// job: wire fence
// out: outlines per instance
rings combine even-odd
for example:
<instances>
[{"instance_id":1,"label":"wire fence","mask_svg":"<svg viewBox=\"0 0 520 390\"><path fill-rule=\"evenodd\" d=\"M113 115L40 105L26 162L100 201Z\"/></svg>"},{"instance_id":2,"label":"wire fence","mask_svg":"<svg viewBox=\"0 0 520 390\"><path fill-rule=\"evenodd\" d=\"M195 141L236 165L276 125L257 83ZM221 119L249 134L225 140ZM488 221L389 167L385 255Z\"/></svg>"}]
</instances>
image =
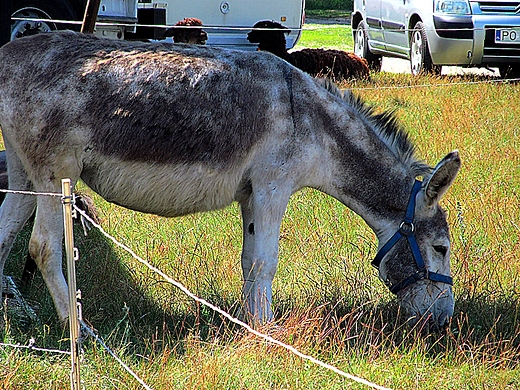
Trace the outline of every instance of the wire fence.
<instances>
[{"instance_id":1,"label":"wire fence","mask_svg":"<svg viewBox=\"0 0 520 390\"><path fill-rule=\"evenodd\" d=\"M39 347L36 346L36 341L34 338L30 338L28 343L27 345L6 343L0 342L0 347L6 347L19 349L23 349L32 351L49 353L58 354L71 355L70 351L66 351L55 349L51 349Z\"/></svg>"},{"instance_id":2,"label":"wire fence","mask_svg":"<svg viewBox=\"0 0 520 390\"><path fill-rule=\"evenodd\" d=\"M321 361L309 355L302 353L293 347L256 330L244 322L232 316L225 311L204 299L199 297L193 293L182 284L170 277L162 271L139 256L130 248L109 234L82 210L74 206L76 212L80 214L104 235L108 239L131 255L134 259L149 269L180 290L186 295L195 301L209 308L222 316L228 320L240 326L252 334L272 344L277 345L302 358L344 377L361 384L377 389L384 390L388 390L388 388L383 387L359 377L347 373L331 365Z\"/></svg>"},{"instance_id":3,"label":"wire fence","mask_svg":"<svg viewBox=\"0 0 520 390\"><path fill-rule=\"evenodd\" d=\"M121 367L127 371L138 383L142 385L142 387L148 390L153 389L148 385L125 363L117 356L117 354L112 351L102 339L101 337L97 335L95 331L87 324L83 320L79 320L83 330L89 334L97 342L119 363Z\"/></svg>"},{"instance_id":4,"label":"wire fence","mask_svg":"<svg viewBox=\"0 0 520 390\"><path fill-rule=\"evenodd\" d=\"M100 27L111 27L140 28L177 29L200 29L201 27L210 31L230 31L247 33L252 30L257 30L271 31L279 29L265 28L254 28L251 26L217 26L213 25L193 26L176 26L164 24L153 24L133 23L97 21L96 25ZM428 88L451 87L459 85L474 85L496 83L515 83L520 81L520 78L512 78L504 79L487 77L480 80L440 83L432 83L413 85L375 86L362 86L352 85L350 89L359 91L381 89L411 89ZM12 17L12 21L21 21L51 23L58 25L69 25L82 26L82 21L56 19L28 18ZM456 31L461 31L465 30L472 31L488 31L495 30L495 27L473 27L475 28L459 29ZM292 31L297 31L314 30L312 26L307 27L305 24L300 28L292 28ZM444 31L441 29L428 29L427 27L426 31ZM385 29L385 31L395 31L392 29ZM402 28L394 30L403 32ZM286 28L279 31L287 32ZM446 31L454 31L452 30L446 29Z\"/></svg>"},{"instance_id":5,"label":"wire fence","mask_svg":"<svg viewBox=\"0 0 520 390\"><path fill-rule=\"evenodd\" d=\"M183 285L169 276L140 257L131 249L106 232L103 228L82 210L73 204L74 210L81 215L82 219L86 220L117 246L128 253L137 261L183 292L187 296L199 303L209 308L228 320L240 326L252 334L270 343L281 347L299 357L348 379L375 389L387 390L387 388L345 372L334 366L299 351L295 348L258 331L242 321L232 316L223 310L202 298L195 295ZM385 89L398 89L444 87L450 87L458 85L471 85L495 83L506 83L520 81L520 79L484 79L486 80L442 83L435 83L412 85L381 86L373 87L358 87L354 86L350 89L362 90ZM119 358L84 320L80 318L81 327L87 333L107 351L129 374L146 389L152 389ZM7 343L0 343L0 347L21 349L40 352L67 355L71 355L71 351L66 351L37 347L35 339L31 338L27 345ZM13 20L20 21L41 22L72 25L82 25L81 21L32 18L13 18ZM28 195L63 197L63 193L58 193L4 190L0 190L0 192ZM116 26L133 27L175 28L170 25L158 25L127 23L118 23ZM204 25L203 28L208 29L250 31L253 27L234 27L208 26ZM114 26L114 23L96 22L100 26ZM194 26L184 26L176 28L201 28ZM469 30L484 30L479 27ZM306 29L305 25L302 29Z\"/></svg>"},{"instance_id":6,"label":"wire fence","mask_svg":"<svg viewBox=\"0 0 520 390\"><path fill-rule=\"evenodd\" d=\"M429 83L425 84L384 86L364 87L353 86L349 89L356 90L378 90L401 89L418 89L425 88L448 87L452 87L464 85L472 85L495 84L513 84L519 82L520 78L513 78L509 79L485 79L474 81L466 81L443 83Z\"/></svg>"},{"instance_id":7,"label":"wire fence","mask_svg":"<svg viewBox=\"0 0 520 390\"><path fill-rule=\"evenodd\" d=\"M248 26L230 26L203 24L202 26L177 26L170 24L149 24L134 22L114 22L98 20L95 26L108 27L143 28L176 29L199 29L201 28L210 30L235 31L249 31L253 30L264 31L281 31L287 33L287 28L282 29L272 28L267 28ZM83 21L33 17L12 17L11 21L21 21L47 23L61 25L72 25L81 26ZM455 31L463 33L468 32L495 31L497 26L485 27L459 28L455 29L451 28L436 28L424 27L423 30L427 32L451 32ZM398 32L403 33L413 31L413 28L384 28L384 32ZM297 28L291 27L291 31L302 31L315 29L316 28L308 24L303 24L301 28ZM338 23L337 25L351 26L349 23ZM374 29L369 27L373 31Z\"/></svg>"},{"instance_id":8,"label":"wire fence","mask_svg":"<svg viewBox=\"0 0 520 390\"><path fill-rule=\"evenodd\" d=\"M248 324L232 316L225 311L193 293L181 283L175 280L162 271L139 256L128 246L118 241L116 238L109 234L84 211L79 208L72 201L72 206L75 212L90 223L93 227L97 229L108 239L115 245L127 252L134 259L152 271L177 288L190 298L216 312L229 321L239 325L250 333L262 339L271 344L276 345L285 349L291 353L301 358L357 383L379 390L390 390L384 387L360 377L350 374L330 364L324 362L312 356L303 353L292 346L282 342L253 328ZM79 323L86 332L91 336L137 381L147 390L151 388L117 356L84 320L79 316ZM75 355L70 352L51 349L39 348L34 345L35 341L32 337L27 345L3 343L0 343L0 346L6 347L72 355ZM0 192L26 195L43 196L60 196L63 202L66 198L63 194L53 193L43 193L28 191L6 190L0 189Z\"/></svg>"}]
</instances>

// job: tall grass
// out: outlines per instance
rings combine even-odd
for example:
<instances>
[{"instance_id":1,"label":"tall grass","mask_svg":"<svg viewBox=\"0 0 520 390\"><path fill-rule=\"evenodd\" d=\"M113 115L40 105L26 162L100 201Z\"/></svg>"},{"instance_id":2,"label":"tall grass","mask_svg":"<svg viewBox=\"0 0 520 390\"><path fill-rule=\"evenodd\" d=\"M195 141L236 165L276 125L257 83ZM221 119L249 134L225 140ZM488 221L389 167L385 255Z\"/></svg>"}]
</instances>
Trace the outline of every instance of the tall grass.
<instances>
[{"instance_id":1,"label":"tall grass","mask_svg":"<svg viewBox=\"0 0 520 390\"><path fill-rule=\"evenodd\" d=\"M520 251L520 84L484 83L489 80L476 77L417 77L383 73L373 74L370 81L342 84L381 110L394 110L427 162L434 164L452 149L459 148L464 165L454 185L442 202L447 211L452 235L452 269L455 282L456 312L448 332L421 337L406 325L395 302L369 265L377 247L374 235L360 218L336 201L310 189L293 195L282 226L279 269L273 286L277 323L266 330L273 336L351 373L395 389L520 389L519 255ZM78 287L82 290L84 314L110 346L151 386L158 389L300 389L307 388L340 389L361 387L249 335L203 307L194 303L93 231L85 238L79 228L75 238L82 257L77 265ZM234 313L240 313L240 248L241 224L237 205L218 211L170 220L126 210L94 197L105 229L197 294ZM60 389L68 387L69 363L66 357L0 347L0 389ZM26 343L33 336L40 347L68 349L67 333L59 325L48 293L39 274L31 286L22 290L39 314L42 324L25 323L8 313L2 341ZM85 340L82 376L87 388L114 389L136 389L140 386L91 340ZM10 257L5 273L19 277L30 231L24 229ZM303 34L312 36L316 30L308 29ZM342 35L351 36L345 26Z\"/></svg>"}]
</instances>

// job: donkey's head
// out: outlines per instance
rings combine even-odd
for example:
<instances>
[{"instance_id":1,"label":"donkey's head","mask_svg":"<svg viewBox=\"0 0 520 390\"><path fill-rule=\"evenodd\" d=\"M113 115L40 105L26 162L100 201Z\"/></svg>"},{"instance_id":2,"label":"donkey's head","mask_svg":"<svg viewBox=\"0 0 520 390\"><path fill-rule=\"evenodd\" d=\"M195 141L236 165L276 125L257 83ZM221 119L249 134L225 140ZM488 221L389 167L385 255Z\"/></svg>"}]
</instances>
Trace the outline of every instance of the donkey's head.
<instances>
[{"instance_id":1,"label":"donkey's head","mask_svg":"<svg viewBox=\"0 0 520 390\"><path fill-rule=\"evenodd\" d=\"M450 186L458 173L461 164L458 152L456 151L447 155L437 166L432 173L424 182L416 181L411 193L406 215L400 220L395 222L392 234L391 238L382 245L373 263L379 270L380 277L397 296L412 324L422 321L436 329L445 327L453 314L454 302L450 272L450 236L445 213L437 203Z\"/></svg>"}]
</instances>

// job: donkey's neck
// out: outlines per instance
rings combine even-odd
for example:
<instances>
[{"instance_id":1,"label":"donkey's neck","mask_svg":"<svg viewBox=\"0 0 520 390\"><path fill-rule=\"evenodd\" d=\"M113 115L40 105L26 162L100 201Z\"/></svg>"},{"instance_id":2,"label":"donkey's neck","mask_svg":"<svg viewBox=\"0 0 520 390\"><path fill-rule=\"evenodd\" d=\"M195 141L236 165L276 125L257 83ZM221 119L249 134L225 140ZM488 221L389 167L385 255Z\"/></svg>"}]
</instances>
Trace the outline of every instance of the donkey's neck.
<instances>
[{"instance_id":1,"label":"donkey's neck","mask_svg":"<svg viewBox=\"0 0 520 390\"><path fill-rule=\"evenodd\" d=\"M319 83L333 95L330 99L335 100L337 104L313 105L314 115L321 117L326 124L323 145L327 145L321 158L325 165L329 162L328 168L323 172L325 181L330 181L325 185L335 192L334 196L362 217L378 236L401 221L404 216L416 175L425 175L432 170L414 155L415 148L404 131L400 128L393 113L377 113L348 91L343 92L330 83L319 81Z\"/></svg>"},{"instance_id":2,"label":"donkey's neck","mask_svg":"<svg viewBox=\"0 0 520 390\"><path fill-rule=\"evenodd\" d=\"M414 178L408 175L396 175L396 172L387 171L388 176L383 175L377 180L369 181L365 180L351 186L343 188L342 194L340 200L344 203L365 221L380 239L387 234L388 230L395 230L395 225L400 223L404 218L412 189Z\"/></svg>"},{"instance_id":3,"label":"donkey's neck","mask_svg":"<svg viewBox=\"0 0 520 390\"><path fill-rule=\"evenodd\" d=\"M404 217L415 177L408 167L401 163L391 151L381 142L376 141L372 144L366 144L366 136L361 129L360 133L356 132L335 146L330 155L333 156L342 153L341 159L329 178L333 193L328 193L335 197L364 219L378 237L390 228L394 228ZM324 157L330 161L331 157L325 157L325 152Z\"/></svg>"}]
</instances>

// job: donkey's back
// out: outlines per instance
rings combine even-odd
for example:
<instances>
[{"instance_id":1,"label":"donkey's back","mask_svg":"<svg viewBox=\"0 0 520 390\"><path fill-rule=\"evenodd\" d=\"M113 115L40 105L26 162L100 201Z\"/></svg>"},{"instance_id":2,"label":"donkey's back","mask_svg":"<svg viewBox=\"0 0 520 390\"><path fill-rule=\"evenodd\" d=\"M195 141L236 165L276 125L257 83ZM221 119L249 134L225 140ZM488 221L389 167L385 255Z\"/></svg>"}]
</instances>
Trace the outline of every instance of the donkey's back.
<instances>
[{"instance_id":1,"label":"donkey's back","mask_svg":"<svg viewBox=\"0 0 520 390\"><path fill-rule=\"evenodd\" d=\"M284 62L263 53L231 51L197 46L120 42L65 32L53 34L44 34L13 42L1 49L0 82L0 121L7 146L19 156L31 180L39 182L38 189L55 190L61 177L81 178L92 188L108 200L137 210L172 216L222 207L230 203L247 190L248 176L259 156L265 157L283 148L287 138L287 130L293 127L295 77L312 87L313 82ZM153 181L154 189L146 186ZM157 196L157 188L163 193Z\"/></svg>"}]
</instances>

